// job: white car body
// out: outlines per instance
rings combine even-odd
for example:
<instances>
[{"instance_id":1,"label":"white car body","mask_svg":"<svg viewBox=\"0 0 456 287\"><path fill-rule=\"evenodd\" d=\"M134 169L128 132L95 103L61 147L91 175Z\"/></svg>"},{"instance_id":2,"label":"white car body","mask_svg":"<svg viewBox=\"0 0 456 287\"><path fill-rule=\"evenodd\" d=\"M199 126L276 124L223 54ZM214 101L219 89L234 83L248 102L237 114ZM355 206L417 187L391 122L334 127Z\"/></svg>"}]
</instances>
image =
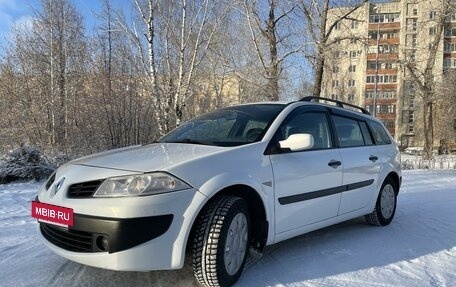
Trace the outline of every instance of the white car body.
<instances>
[{"instance_id":1,"label":"white car body","mask_svg":"<svg viewBox=\"0 0 456 287\"><path fill-rule=\"evenodd\" d=\"M221 191L241 188L255 194L261 201L267 225L265 245L273 244L311 231L370 213L374 210L381 186L388 176L394 176L400 187L400 153L392 139L390 144L343 148L337 147L321 150L272 154L264 154L282 123L296 108L317 106L346 113L356 113L325 105L305 102L296 102L285 105L259 141L238 146L226 147L178 143L157 143L114 150L75 160L58 169L53 184L47 189L45 184L40 188L37 198L39 202L70 208L77 214L90 218L127 219L165 215L172 215L172 221L168 229L157 237L122 251L114 252L77 252L67 250L50 242L39 232L45 244L56 253L75 262L106 269L136 271L183 268L186 247L196 220L208 201ZM121 176L141 174L151 172L165 172L188 184L189 189L145 196L85 198L69 198L66 192L74 184ZM340 161L341 165L334 167L327 165L332 161ZM315 198L300 198L316 191ZM361 115L370 121L379 122L371 116ZM58 192L52 192L56 183L60 183ZM377 159L373 161L368 158L374 155Z\"/></svg>"}]
</instances>

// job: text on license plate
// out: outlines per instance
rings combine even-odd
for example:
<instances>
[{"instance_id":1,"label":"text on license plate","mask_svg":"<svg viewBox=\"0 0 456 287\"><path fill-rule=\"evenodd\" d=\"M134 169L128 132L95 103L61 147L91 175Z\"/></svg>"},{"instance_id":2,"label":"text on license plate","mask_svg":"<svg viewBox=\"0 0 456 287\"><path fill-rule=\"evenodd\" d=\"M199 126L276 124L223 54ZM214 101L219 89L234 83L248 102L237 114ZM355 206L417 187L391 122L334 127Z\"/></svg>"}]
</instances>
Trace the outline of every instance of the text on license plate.
<instances>
[{"instance_id":1,"label":"text on license plate","mask_svg":"<svg viewBox=\"0 0 456 287\"><path fill-rule=\"evenodd\" d=\"M38 219L39 221L43 221L49 223L62 226L73 226L73 210L70 208L68 208L32 201L32 217Z\"/></svg>"}]
</instances>

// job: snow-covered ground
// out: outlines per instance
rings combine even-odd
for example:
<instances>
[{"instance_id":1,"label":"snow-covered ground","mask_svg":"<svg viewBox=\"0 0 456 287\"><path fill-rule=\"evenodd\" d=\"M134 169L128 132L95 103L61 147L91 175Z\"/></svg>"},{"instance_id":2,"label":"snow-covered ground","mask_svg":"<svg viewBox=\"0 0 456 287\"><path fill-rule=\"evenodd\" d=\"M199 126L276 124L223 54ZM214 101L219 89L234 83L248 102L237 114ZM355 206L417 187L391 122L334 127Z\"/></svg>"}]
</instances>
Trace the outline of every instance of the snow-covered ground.
<instances>
[{"instance_id":1,"label":"snow-covered ground","mask_svg":"<svg viewBox=\"0 0 456 287\"><path fill-rule=\"evenodd\" d=\"M362 219L357 219L302 236L268 247L262 260L249 260L237 286L405 286L456 286L456 170L425 171L421 170L403 172L403 185L398 201L398 209L393 223L385 228L367 226ZM187 263L183 270L150 272L115 272L84 266L59 257L45 248L36 236L36 222L30 216L30 202L34 197L39 184L35 183L19 183L0 186L0 286L197 286L192 274L191 266Z\"/></svg>"}]
</instances>

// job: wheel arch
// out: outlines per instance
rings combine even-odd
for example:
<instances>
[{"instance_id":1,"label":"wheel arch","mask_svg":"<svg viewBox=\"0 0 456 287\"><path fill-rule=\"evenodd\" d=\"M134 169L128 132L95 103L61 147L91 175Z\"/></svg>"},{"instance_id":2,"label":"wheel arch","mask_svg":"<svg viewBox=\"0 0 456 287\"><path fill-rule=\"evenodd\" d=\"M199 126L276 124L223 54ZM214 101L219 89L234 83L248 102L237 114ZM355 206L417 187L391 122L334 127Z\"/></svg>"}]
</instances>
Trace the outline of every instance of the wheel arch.
<instances>
[{"instance_id":1,"label":"wheel arch","mask_svg":"<svg viewBox=\"0 0 456 287\"><path fill-rule=\"evenodd\" d=\"M256 248L262 251L266 245L268 239L269 225L267 218L266 206L258 192L255 189L248 185L242 184L235 184L226 187L213 194L200 209L192 224L191 230L187 239L186 247L187 251L191 247L191 243L193 239L195 226L198 219L206 207L223 196L234 196L242 198L247 202L251 222L250 226L251 238L251 243Z\"/></svg>"},{"instance_id":2,"label":"wheel arch","mask_svg":"<svg viewBox=\"0 0 456 287\"><path fill-rule=\"evenodd\" d=\"M392 171L385 177L385 181L388 178L390 178L393 182L394 183L396 188L395 193L396 191L396 196L398 195L400 188L401 183L401 179L397 173L393 171Z\"/></svg>"}]
</instances>

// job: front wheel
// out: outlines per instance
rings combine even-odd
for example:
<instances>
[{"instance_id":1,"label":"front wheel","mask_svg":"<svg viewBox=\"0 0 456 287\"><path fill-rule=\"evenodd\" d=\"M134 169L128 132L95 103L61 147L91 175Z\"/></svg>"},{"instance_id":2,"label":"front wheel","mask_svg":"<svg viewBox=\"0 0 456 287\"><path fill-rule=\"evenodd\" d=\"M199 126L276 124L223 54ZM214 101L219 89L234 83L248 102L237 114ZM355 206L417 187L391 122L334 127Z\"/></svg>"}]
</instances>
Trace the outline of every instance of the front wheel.
<instances>
[{"instance_id":1,"label":"front wheel","mask_svg":"<svg viewBox=\"0 0 456 287\"><path fill-rule=\"evenodd\" d=\"M241 198L233 196L224 196L210 204L204 209L197 222L193 242L193 269L196 277L200 284L210 287L221 286L221 287L230 286L238 280L244 266L250 239L250 218L246 201Z\"/></svg>"},{"instance_id":2,"label":"front wheel","mask_svg":"<svg viewBox=\"0 0 456 287\"><path fill-rule=\"evenodd\" d=\"M390 178L386 178L382 186L379 193L374 211L372 213L365 216L367 222L372 225L381 226L385 226L391 223L395 214L396 207L397 201L397 194L395 184Z\"/></svg>"}]
</instances>

